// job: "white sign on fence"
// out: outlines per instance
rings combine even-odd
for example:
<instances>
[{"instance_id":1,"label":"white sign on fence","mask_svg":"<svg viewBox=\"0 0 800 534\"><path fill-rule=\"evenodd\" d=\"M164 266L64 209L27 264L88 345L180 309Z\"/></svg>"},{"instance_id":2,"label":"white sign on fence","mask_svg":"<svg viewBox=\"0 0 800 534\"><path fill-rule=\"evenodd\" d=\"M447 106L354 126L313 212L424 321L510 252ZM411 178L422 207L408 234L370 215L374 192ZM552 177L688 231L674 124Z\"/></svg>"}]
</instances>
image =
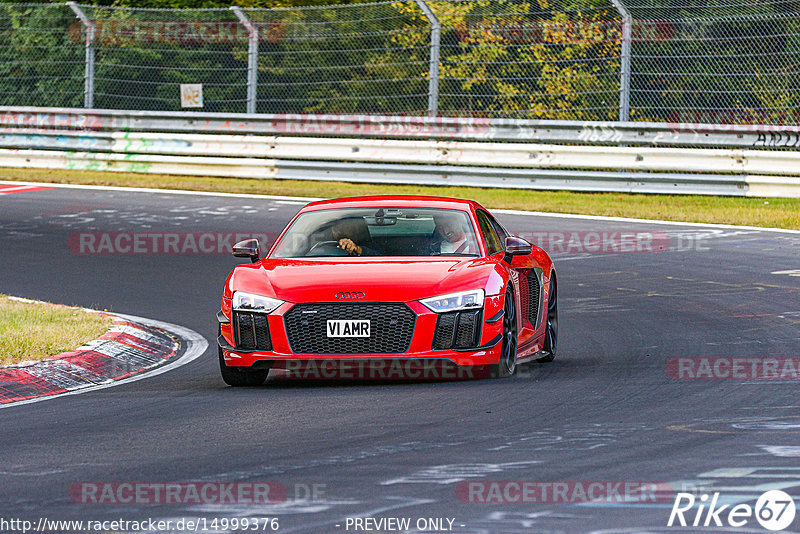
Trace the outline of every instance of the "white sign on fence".
<instances>
[{"instance_id":1,"label":"white sign on fence","mask_svg":"<svg viewBox=\"0 0 800 534\"><path fill-rule=\"evenodd\" d=\"M203 108L203 89L202 84L180 84L181 98L181 107L186 108Z\"/></svg>"}]
</instances>

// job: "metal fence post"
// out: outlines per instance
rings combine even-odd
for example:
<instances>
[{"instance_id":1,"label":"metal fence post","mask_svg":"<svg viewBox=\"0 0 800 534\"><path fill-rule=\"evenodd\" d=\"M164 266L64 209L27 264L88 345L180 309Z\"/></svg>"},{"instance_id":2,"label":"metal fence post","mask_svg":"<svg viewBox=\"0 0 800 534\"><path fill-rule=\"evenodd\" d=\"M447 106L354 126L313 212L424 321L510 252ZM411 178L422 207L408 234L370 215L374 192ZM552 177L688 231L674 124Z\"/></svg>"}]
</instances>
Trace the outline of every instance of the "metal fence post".
<instances>
[{"instance_id":1,"label":"metal fence post","mask_svg":"<svg viewBox=\"0 0 800 534\"><path fill-rule=\"evenodd\" d=\"M94 81L95 59L94 41L95 37L95 26L78 5L73 0L66 3L83 25L86 33L85 46L85 72L84 105L85 108L94 108Z\"/></svg>"},{"instance_id":2,"label":"metal fence post","mask_svg":"<svg viewBox=\"0 0 800 534\"><path fill-rule=\"evenodd\" d=\"M247 83L247 101L246 110L248 114L252 114L256 113L257 99L258 53L259 41L259 37L257 29L250 19L249 19L239 6L232 6L231 9L247 30L249 35L248 60Z\"/></svg>"},{"instance_id":3,"label":"metal fence post","mask_svg":"<svg viewBox=\"0 0 800 534\"><path fill-rule=\"evenodd\" d=\"M617 10L622 18L621 68L620 77L620 97L619 120L625 122L630 121L630 103L631 61L632 27L632 17L627 9L621 0L611 0Z\"/></svg>"},{"instance_id":4,"label":"metal fence post","mask_svg":"<svg viewBox=\"0 0 800 534\"><path fill-rule=\"evenodd\" d=\"M431 32L430 53L429 76L428 113L432 118L436 116L438 111L439 79L440 44L441 36L441 24L438 18L433 12L424 0L415 0L418 6L431 24Z\"/></svg>"}]
</instances>

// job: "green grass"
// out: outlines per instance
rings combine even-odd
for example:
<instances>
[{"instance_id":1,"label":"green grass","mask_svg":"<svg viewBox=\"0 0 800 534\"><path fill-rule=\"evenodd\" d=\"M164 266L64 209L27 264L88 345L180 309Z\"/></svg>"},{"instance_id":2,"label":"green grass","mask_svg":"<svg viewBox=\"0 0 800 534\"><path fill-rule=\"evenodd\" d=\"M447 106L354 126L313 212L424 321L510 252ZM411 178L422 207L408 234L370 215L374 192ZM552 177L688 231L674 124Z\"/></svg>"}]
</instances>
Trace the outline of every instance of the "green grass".
<instances>
[{"instance_id":1,"label":"green grass","mask_svg":"<svg viewBox=\"0 0 800 534\"><path fill-rule=\"evenodd\" d=\"M21 302L9 299L6 295L0 295L0 365L7 365L32 360L38 360L72 350L104 334L112 325L112 319L105 315L85 312L81 309L54 304Z\"/></svg>"},{"instance_id":2,"label":"green grass","mask_svg":"<svg viewBox=\"0 0 800 534\"><path fill-rule=\"evenodd\" d=\"M577 193L573 192L461 187L361 184L317 181L244 179L81 171L0 168L0 180L8 180L173 189L328 198L372 194L412 194L449 196L476 200L488 208L508 209L669 220L674 221L718 223L781 228L800 230L800 199L754 198L712 196L654 195L605 193Z\"/></svg>"}]
</instances>

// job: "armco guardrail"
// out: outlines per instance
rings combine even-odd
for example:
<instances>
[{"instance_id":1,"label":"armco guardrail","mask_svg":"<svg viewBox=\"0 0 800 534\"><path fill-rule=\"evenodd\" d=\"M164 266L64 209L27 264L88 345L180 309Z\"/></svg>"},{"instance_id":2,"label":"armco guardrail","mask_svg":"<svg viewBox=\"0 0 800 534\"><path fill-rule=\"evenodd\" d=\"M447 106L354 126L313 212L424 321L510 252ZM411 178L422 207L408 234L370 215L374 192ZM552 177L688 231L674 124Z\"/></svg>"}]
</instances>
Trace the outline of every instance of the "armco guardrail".
<instances>
[{"instance_id":1,"label":"armco guardrail","mask_svg":"<svg viewBox=\"0 0 800 534\"><path fill-rule=\"evenodd\" d=\"M81 110L33 110L15 115L3 111L0 115L0 166L120 171L192 175L357 181L383 183L441 184L588 191L615 191L684 194L710 194L800 197L800 151L732 148L682 148L671 146L602 146L548 142L500 142L477 130L471 119L415 119L407 124L430 125L423 135L413 128L371 138L282 135L253 135L257 128L285 128L287 124L269 116L226 116L226 127L236 134L182 133L175 129L192 124L198 131L212 131L224 128L206 114L177 114L174 131L142 132L129 128L140 112L107 112L87 114ZM567 128L578 134L578 125L567 123L548 124L566 138ZM147 119L168 122L169 113L158 113ZM352 124L353 117L331 117L332 122ZM308 115L292 119L309 126L314 121ZM363 124L382 124L364 119Z\"/></svg>"},{"instance_id":2,"label":"armco guardrail","mask_svg":"<svg viewBox=\"0 0 800 534\"><path fill-rule=\"evenodd\" d=\"M82 150L89 152L125 154L128 161L137 161L136 156L152 154L180 156L242 157L280 159L300 159L381 163L429 164L543 169L569 169L604 170L623 169L635 171L700 172L771 174L791 176L800 175L800 152L729 149L708 149L576 146L530 143L514 143L326 138L263 136L141 133L136 132L88 133L64 131L42 131L8 130L0 133L0 147L20 149ZM91 159L101 159L95 153Z\"/></svg>"},{"instance_id":3,"label":"armco guardrail","mask_svg":"<svg viewBox=\"0 0 800 534\"><path fill-rule=\"evenodd\" d=\"M743 196L749 193L749 176L739 175L608 172L537 169L518 169L444 165L384 164L321 161L283 160L253 158L181 156L162 156L150 154L130 154L0 149L0 166L12 167L129 172L156 174L199 175L270 179L296 179L377 183L465 186L527 189L670 194L694 194ZM765 179L757 196L794 196L800 186L797 182L780 183L784 178L772 177Z\"/></svg>"},{"instance_id":4,"label":"armco guardrail","mask_svg":"<svg viewBox=\"0 0 800 534\"><path fill-rule=\"evenodd\" d=\"M7 107L0 106L0 128L68 129L90 131L115 131L241 134L374 138L421 139L530 142L602 145L716 147L767 149L800 149L800 126L738 125L711 124L525 120L476 118L438 118L411 116L264 114L224 114L200 112L169 112Z\"/></svg>"}]
</instances>

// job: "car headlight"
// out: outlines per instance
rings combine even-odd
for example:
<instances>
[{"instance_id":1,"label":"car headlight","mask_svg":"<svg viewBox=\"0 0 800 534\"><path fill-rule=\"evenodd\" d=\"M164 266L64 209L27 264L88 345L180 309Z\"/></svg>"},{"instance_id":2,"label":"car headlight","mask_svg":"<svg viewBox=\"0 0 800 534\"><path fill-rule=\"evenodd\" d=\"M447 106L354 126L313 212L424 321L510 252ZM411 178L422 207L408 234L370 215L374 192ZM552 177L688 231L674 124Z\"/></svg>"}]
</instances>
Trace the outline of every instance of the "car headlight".
<instances>
[{"instance_id":1,"label":"car headlight","mask_svg":"<svg viewBox=\"0 0 800 534\"><path fill-rule=\"evenodd\" d=\"M268 297L248 293L239 291L233 293L232 302L232 306L234 310L249 311L253 312L270 313L279 307L284 301Z\"/></svg>"},{"instance_id":2,"label":"car headlight","mask_svg":"<svg viewBox=\"0 0 800 534\"><path fill-rule=\"evenodd\" d=\"M468 309L483 308L485 294L483 289L472 290L449 294L423 299L419 301L433 312L440 313Z\"/></svg>"}]
</instances>

